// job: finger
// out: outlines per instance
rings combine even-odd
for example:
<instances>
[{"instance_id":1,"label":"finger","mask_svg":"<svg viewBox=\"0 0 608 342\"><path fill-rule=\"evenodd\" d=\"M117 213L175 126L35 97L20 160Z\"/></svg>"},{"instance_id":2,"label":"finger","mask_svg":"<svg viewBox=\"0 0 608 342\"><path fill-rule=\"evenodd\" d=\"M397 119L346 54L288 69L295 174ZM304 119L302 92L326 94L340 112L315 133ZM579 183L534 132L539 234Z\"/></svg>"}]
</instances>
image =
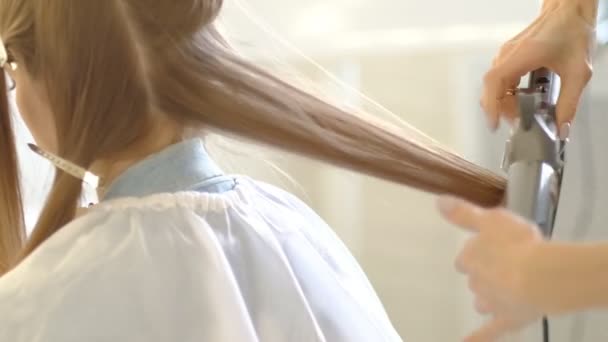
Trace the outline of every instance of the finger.
<instances>
[{"instance_id":1,"label":"finger","mask_svg":"<svg viewBox=\"0 0 608 342\"><path fill-rule=\"evenodd\" d=\"M470 276L469 275L467 283L468 287L473 293L478 294L481 288L481 285L479 280L478 277Z\"/></svg>"},{"instance_id":2,"label":"finger","mask_svg":"<svg viewBox=\"0 0 608 342\"><path fill-rule=\"evenodd\" d=\"M498 127L499 123L499 117L500 107L499 100L494 93L489 91L487 86L484 86L481 98L480 103L482 109L485 114L488 127L491 131L495 131Z\"/></svg>"},{"instance_id":3,"label":"finger","mask_svg":"<svg viewBox=\"0 0 608 342\"><path fill-rule=\"evenodd\" d=\"M475 274L469 274L467 283L468 287L474 295L478 298L483 299L483 301L489 303L493 300L494 296L493 291L486 286L483 286L487 283L482 280L483 278Z\"/></svg>"},{"instance_id":4,"label":"finger","mask_svg":"<svg viewBox=\"0 0 608 342\"><path fill-rule=\"evenodd\" d=\"M494 208L485 210L483 217L478 221L481 227L488 227L483 230L490 231L500 231L504 232L507 231L511 232L528 233L532 228L532 231L537 231L534 224L525 218L516 214L511 211L504 208Z\"/></svg>"},{"instance_id":5,"label":"finger","mask_svg":"<svg viewBox=\"0 0 608 342\"><path fill-rule=\"evenodd\" d=\"M483 326L465 339L465 342L491 342L496 341L512 329L510 322L505 319L499 318L495 318Z\"/></svg>"},{"instance_id":6,"label":"finger","mask_svg":"<svg viewBox=\"0 0 608 342\"><path fill-rule=\"evenodd\" d=\"M503 97L510 79L512 84L519 85L519 79L525 74L533 70L538 69L543 61L547 60L546 55L542 49L535 48L534 45L539 45L532 40L527 40L527 36L533 35L543 27L538 23L544 20L545 16L541 15L535 19L533 23L520 32L514 37L500 47L499 52L493 60L492 67L484 77L484 86L480 102L481 106L485 112L489 127L494 131L498 128L501 114L510 114L516 111L509 108L507 113L502 112L500 101ZM538 56L530 55L530 50Z\"/></svg>"},{"instance_id":7,"label":"finger","mask_svg":"<svg viewBox=\"0 0 608 342\"><path fill-rule=\"evenodd\" d=\"M538 47L534 42L527 41L523 41L513 48L508 56L501 61L494 69L489 72L488 79L489 84L494 86L496 89L505 88L513 84L518 84L521 77L532 71L548 65L543 65L548 60L545 52Z\"/></svg>"},{"instance_id":8,"label":"finger","mask_svg":"<svg viewBox=\"0 0 608 342\"><path fill-rule=\"evenodd\" d=\"M564 126L572 121L576 113L580 100L582 94L586 85L590 80L592 73L590 67L586 65L585 69L579 70L568 75L564 75L561 80L561 85L560 94L557 102L556 111L557 124L560 129ZM567 136L561 137L566 138Z\"/></svg>"},{"instance_id":9,"label":"finger","mask_svg":"<svg viewBox=\"0 0 608 342\"><path fill-rule=\"evenodd\" d=\"M501 115L505 117L509 121L512 126L514 121L514 120L519 117L518 98L515 94L511 96L506 96L500 103L500 109ZM515 86L511 89L516 89L517 86Z\"/></svg>"},{"instance_id":10,"label":"finger","mask_svg":"<svg viewBox=\"0 0 608 342\"><path fill-rule=\"evenodd\" d=\"M488 71L484 77L484 89L482 99L483 107L491 121L490 125L497 125L500 106L499 101L503 99L509 87L514 84L519 84L519 80L527 73L542 67L545 60L545 53L538 49L531 49L531 43L523 42L513 49L509 56Z\"/></svg>"},{"instance_id":11,"label":"finger","mask_svg":"<svg viewBox=\"0 0 608 342\"><path fill-rule=\"evenodd\" d=\"M467 274L471 272L474 268L473 263L476 259L471 257L473 253L475 243L476 239L471 237L465 244L462 250L455 259L454 265L457 271L461 273Z\"/></svg>"},{"instance_id":12,"label":"finger","mask_svg":"<svg viewBox=\"0 0 608 342\"><path fill-rule=\"evenodd\" d=\"M542 25L538 25L548 16L544 13L542 13L533 20L524 30L520 32L512 38L511 37L510 41L518 41L523 39L527 36L529 36L537 32L542 29Z\"/></svg>"},{"instance_id":13,"label":"finger","mask_svg":"<svg viewBox=\"0 0 608 342\"><path fill-rule=\"evenodd\" d=\"M513 40L511 40L502 45L496 57L494 58L492 66L494 67L501 64L508 58L509 58L512 53L516 47L517 46L517 42Z\"/></svg>"},{"instance_id":14,"label":"finger","mask_svg":"<svg viewBox=\"0 0 608 342\"><path fill-rule=\"evenodd\" d=\"M438 207L441 214L445 218L450 222L461 227L474 232L477 232L485 209L478 207L463 200L450 196L441 196L438 201Z\"/></svg>"},{"instance_id":15,"label":"finger","mask_svg":"<svg viewBox=\"0 0 608 342\"><path fill-rule=\"evenodd\" d=\"M542 28L538 24L543 18L538 16L532 23L523 30L503 44L500 49L498 55L496 59L497 62L502 62L509 57L518 45L528 37L532 36Z\"/></svg>"},{"instance_id":16,"label":"finger","mask_svg":"<svg viewBox=\"0 0 608 342\"><path fill-rule=\"evenodd\" d=\"M499 120L499 115L501 114L500 103L497 108L492 107L494 99L491 95L487 93L487 89L484 87L480 103L482 108L486 114L490 130L494 130L497 128ZM515 47L514 42L510 41L502 45L497 55L492 59L491 69L495 68L499 65L507 58L510 56L512 51Z\"/></svg>"}]
</instances>

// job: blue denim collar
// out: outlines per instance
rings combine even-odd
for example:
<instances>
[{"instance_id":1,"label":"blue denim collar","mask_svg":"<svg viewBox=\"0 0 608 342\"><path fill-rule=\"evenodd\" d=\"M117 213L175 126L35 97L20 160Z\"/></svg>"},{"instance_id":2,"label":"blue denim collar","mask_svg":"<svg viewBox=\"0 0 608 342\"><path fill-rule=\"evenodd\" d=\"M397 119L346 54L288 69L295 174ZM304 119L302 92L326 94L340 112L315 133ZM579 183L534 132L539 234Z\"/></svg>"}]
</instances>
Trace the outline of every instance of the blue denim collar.
<instances>
[{"instance_id":1,"label":"blue denim collar","mask_svg":"<svg viewBox=\"0 0 608 342\"><path fill-rule=\"evenodd\" d=\"M122 197L141 197L161 193L172 193L182 191L199 190L212 179L223 176L223 172L213 161L208 154L201 139L196 138L175 144L135 164L118 177L108 188L103 198L104 201Z\"/></svg>"}]
</instances>

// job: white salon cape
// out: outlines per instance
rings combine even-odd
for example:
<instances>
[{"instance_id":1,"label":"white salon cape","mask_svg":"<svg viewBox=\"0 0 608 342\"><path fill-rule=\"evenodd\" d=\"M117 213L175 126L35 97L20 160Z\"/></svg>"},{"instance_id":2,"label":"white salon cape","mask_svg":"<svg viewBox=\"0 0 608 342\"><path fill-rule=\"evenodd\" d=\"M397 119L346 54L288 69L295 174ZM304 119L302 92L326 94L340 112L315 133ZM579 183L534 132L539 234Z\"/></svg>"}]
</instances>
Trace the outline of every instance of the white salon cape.
<instances>
[{"instance_id":1,"label":"white salon cape","mask_svg":"<svg viewBox=\"0 0 608 342\"><path fill-rule=\"evenodd\" d=\"M70 223L49 239L15 269L0 279L0 342L185 342L324 341L328 342L357 341L365 342L400 341L371 285L353 257L328 226L308 207L293 196L274 187L245 178L225 176L210 160L200 140L194 139L173 146L131 168L113 184L104 200L84 216Z\"/></svg>"}]
</instances>

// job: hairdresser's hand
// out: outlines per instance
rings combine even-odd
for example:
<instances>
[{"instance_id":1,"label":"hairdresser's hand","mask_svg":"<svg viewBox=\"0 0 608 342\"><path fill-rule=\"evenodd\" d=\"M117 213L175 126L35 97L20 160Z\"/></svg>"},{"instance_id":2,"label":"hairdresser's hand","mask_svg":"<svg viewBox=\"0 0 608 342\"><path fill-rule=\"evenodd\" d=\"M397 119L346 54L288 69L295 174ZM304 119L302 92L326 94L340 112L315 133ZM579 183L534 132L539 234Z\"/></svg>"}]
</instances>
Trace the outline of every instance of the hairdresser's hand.
<instances>
[{"instance_id":1,"label":"hairdresser's hand","mask_svg":"<svg viewBox=\"0 0 608 342\"><path fill-rule=\"evenodd\" d=\"M566 127L565 123L570 123L575 115L581 94L592 75L591 53L595 42L595 14L597 10L597 0L545 0L542 12L538 18L522 32L504 44L495 58L492 67L485 75L481 106L487 114L491 129L497 129L501 115L510 120L518 116L517 97L506 95L508 90L517 88L521 77L536 69L544 67L556 72L562 79L561 91L557 106L558 127Z\"/></svg>"},{"instance_id":2,"label":"hairdresser's hand","mask_svg":"<svg viewBox=\"0 0 608 342\"><path fill-rule=\"evenodd\" d=\"M543 288L544 284L530 284L534 267L533 263L540 246L546 243L535 226L503 209L482 209L466 202L447 197L440 199L439 208L445 218L451 222L475 234L465 245L456 262L457 269L467 275L469 286L475 296L475 307L479 313L491 315L491 320L467 338L466 342L482 342L493 341L510 332L518 330L542 317L543 313L534 289Z\"/></svg>"}]
</instances>

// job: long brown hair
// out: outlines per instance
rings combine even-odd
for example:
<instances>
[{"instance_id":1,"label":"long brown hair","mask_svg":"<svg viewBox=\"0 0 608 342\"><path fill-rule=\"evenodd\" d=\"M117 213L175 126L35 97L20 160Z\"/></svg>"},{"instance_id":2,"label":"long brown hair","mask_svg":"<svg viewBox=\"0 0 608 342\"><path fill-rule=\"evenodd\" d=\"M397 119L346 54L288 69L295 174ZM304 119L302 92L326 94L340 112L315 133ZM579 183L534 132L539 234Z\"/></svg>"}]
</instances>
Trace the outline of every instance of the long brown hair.
<instances>
[{"instance_id":1,"label":"long brown hair","mask_svg":"<svg viewBox=\"0 0 608 342\"><path fill-rule=\"evenodd\" d=\"M430 192L454 194L486 206L497 204L501 199L504 186L503 179L457 156L437 148L423 145L329 104L250 63L235 53L217 31L214 22L222 6L222 0L116 0L94 1L66 0L1 0L0 5L0 34L11 56L35 79L43 82L55 120L58 139L58 155L88 169L95 160L118 153L145 135L153 119L152 113L164 113L182 126L214 129ZM58 170L46 204L32 235L25 243L14 140L5 93L0 90L0 274L35 248L74 217L81 190L80 181Z\"/></svg>"}]
</instances>

